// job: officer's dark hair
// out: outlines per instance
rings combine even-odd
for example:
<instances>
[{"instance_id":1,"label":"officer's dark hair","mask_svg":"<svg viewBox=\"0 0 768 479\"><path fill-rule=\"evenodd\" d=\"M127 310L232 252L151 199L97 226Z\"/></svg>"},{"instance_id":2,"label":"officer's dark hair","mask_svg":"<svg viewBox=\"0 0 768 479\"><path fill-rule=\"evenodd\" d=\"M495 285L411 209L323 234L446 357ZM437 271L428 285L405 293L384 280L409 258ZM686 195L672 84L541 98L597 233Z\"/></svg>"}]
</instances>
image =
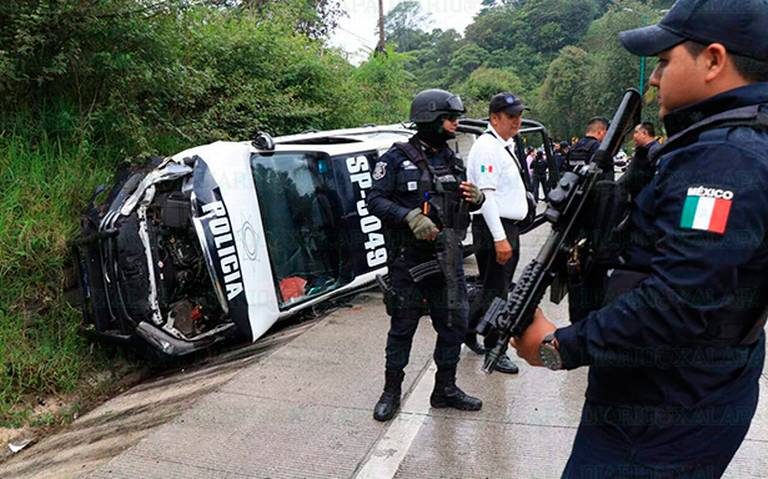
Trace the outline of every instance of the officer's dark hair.
<instances>
[{"instance_id":1,"label":"officer's dark hair","mask_svg":"<svg viewBox=\"0 0 768 479\"><path fill-rule=\"evenodd\" d=\"M601 116L597 116L590 119L587 124L586 131L587 133L596 131L598 128L598 126L605 130L607 130L609 126L609 120L606 118Z\"/></svg>"},{"instance_id":2,"label":"officer's dark hair","mask_svg":"<svg viewBox=\"0 0 768 479\"><path fill-rule=\"evenodd\" d=\"M641 122L639 126L640 126L640 128L646 132L649 136L654 137L656 136L655 132L655 128L653 124L654 123L646 122Z\"/></svg>"},{"instance_id":3,"label":"officer's dark hair","mask_svg":"<svg viewBox=\"0 0 768 479\"><path fill-rule=\"evenodd\" d=\"M768 81L768 62L729 52L729 56L733 62L736 69L742 77L751 82L764 82ZM709 46L693 41L686 41L684 45L686 49L691 56L696 57L704 51Z\"/></svg>"}]
</instances>

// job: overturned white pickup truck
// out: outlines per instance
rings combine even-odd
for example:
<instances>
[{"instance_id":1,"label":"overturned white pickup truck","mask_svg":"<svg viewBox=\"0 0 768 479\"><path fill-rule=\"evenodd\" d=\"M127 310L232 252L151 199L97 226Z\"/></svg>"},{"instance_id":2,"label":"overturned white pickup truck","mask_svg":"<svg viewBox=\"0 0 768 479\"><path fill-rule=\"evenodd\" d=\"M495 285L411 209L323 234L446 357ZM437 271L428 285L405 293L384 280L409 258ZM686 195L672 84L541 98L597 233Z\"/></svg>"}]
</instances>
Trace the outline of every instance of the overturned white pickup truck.
<instances>
[{"instance_id":1,"label":"overturned white pickup truck","mask_svg":"<svg viewBox=\"0 0 768 479\"><path fill-rule=\"evenodd\" d=\"M248 142L218 142L186 150L171 157L156 160L140 170L124 171L99 206L92 202L84 215L80 234L72 243L79 279L86 325L99 335L116 340L143 340L162 355L180 356L234 336L258 339L277 321L310 306L371 283L386 267L387 255L381 221L367 211L365 199L372 182L371 171L378 157L396 141L406 141L414 132L401 124L321 132L273 138L263 134ZM484 121L467 120L453 148L465 153L477 134L482 133ZM528 127L546 141L546 132L537 123Z\"/></svg>"}]
</instances>

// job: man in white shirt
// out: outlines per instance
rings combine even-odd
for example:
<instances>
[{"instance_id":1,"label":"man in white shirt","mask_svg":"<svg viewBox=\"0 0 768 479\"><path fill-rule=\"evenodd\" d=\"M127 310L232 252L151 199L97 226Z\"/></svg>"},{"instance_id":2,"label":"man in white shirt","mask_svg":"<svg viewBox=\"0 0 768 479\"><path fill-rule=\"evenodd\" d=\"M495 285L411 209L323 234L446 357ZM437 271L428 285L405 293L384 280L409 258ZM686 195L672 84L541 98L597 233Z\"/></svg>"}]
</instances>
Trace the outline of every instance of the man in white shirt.
<instances>
[{"instance_id":1,"label":"man in white shirt","mask_svg":"<svg viewBox=\"0 0 768 479\"><path fill-rule=\"evenodd\" d=\"M494 297L506 297L519 257L519 235L518 222L527 216L528 210L527 192L521 169L527 167L515 155L514 136L518 134L522 123L522 113L525 107L518 97L510 93L499 93L492 98L489 105L489 129L475 141L468 156L467 169L468 181L474 183L484 192L486 200L479 212L473 215L472 227L473 243L483 289L470 307L468 334L464 342L475 352L481 354L494 346L498 338L497 334L493 333L484 338L485 348L478 345L474 328L483 316ZM497 364L496 369L501 372L513 374L519 372L517 367L506 355Z\"/></svg>"}]
</instances>

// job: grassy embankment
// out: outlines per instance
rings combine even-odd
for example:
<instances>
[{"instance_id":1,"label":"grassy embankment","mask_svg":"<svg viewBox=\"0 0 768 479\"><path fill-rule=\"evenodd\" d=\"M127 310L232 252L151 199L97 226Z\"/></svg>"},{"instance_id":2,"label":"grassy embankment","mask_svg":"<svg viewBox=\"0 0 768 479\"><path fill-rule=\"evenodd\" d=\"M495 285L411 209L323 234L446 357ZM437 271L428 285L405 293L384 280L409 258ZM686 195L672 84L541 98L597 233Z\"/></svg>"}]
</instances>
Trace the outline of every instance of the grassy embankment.
<instances>
[{"instance_id":1,"label":"grassy embankment","mask_svg":"<svg viewBox=\"0 0 768 479\"><path fill-rule=\"evenodd\" d=\"M109 182L120 157L110 148L90 142L80 126L73 126L73 121L65 110L47 112L47 125L37 123L29 117L17 116L0 129L0 271L0 427L18 427L26 424L34 426L66 421L79 407L78 401L56 414L34 414L33 407L50 397L66 395L77 390L80 398L101 393L105 385L86 380L89 376L117 369L126 362L121 350L91 342L79 332L81 321L80 311L68 303L64 293L74 282L67 243L77 232L79 217L96 185Z\"/></svg>"}]
</instances>

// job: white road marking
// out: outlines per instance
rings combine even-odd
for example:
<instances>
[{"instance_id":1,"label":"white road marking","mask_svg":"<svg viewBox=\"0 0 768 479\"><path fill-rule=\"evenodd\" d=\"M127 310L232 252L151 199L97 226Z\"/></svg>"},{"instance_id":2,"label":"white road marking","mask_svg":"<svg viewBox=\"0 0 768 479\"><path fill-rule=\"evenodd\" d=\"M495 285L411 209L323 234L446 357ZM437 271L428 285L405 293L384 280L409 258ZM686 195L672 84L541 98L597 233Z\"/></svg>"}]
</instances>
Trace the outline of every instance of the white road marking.
<instances>
[{"instance_id":1,"label":"white road marking","mask_svg":"<svg viewBox=\"0 0 768 479\"><path fill-rule=\"evenodd\" d=\"M354 479L390 479L394 477L400 465L410 448L416 436L428 416L430 406L428 399L433 387L436 366L432 360L430 366L420 379L416 386L387 429L383 437L377 444L366 462L359 471Z\"/></svg>"}]
</instances>

